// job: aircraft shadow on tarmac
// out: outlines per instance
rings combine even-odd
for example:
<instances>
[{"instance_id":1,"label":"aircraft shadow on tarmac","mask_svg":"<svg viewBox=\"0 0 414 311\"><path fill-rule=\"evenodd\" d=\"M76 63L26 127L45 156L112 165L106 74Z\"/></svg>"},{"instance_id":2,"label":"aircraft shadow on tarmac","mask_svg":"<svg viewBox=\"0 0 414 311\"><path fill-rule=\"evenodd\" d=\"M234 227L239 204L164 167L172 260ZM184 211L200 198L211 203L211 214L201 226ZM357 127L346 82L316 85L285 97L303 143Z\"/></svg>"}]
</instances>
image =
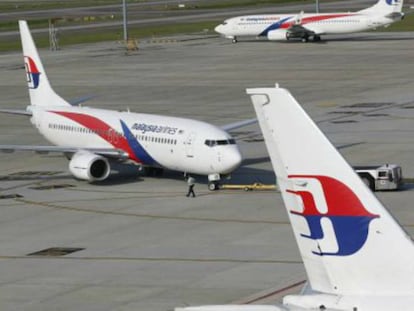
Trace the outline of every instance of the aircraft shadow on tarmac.
<instances>
[{"instance_id":1,"label":"aircraft shadow on tarmac","mask_svg":"<svg viewBox=\"0 0 414 311\"><path fill-rule=\"evenodd\" d=\"M304 43L299 39L292 39L288 41L287 40L283 41L271 41L263 39L244 39L236 43L236 45L240 44L251 43L259 43L276 44L274 43L280 44L328 44L332 42L376 42L399 41L413 41L414 37L408 37L404 35L395 34L391 37L387 36L382 36L381 33L375 34L377 33L373 33L369 35L352 36L336 37L330 37L330 36L323 38L319 41L308 40L308 42Z\"/></svg>"},{"instance_id":2,"label":"aircraft shadow on tarmac","mask_svg":"<svg viewBox=\"0 0 414 311\"><path fill-rule=\"evenodd\" d=\"M118 184L138 182L144 181L148 178L173 180L185 182L184 176L182 172L164 170L162 174L154 174L149 176L145 174L145 172L138 169L136 165L130 164L123 164L113 165L111 164L112 169L115 170L106 180L95 183L98 185L108 186ZM265 163L270 161L269 156L255 158L245 159L240 168L233 172L230 180L223 179L221 183L244 184L249 184L257 182L268 184L275 184L275 175L271 169L267 170L248 167L250 165ZM196 180L196 184L207 185L208 183L206 176L192 175Z\"/></svg>"},{"instance_id":3,"label":"aircraft shadow on tarmac","mask_svg":"<svg viewBox=\"0 0 414 311\"><path fill-rule=\"evenodd\" d=\"M106 180L94 182L92 184L104 186L120 185L145 181L146 178L165 179L180 181L185 182L183 173L175 171L165 170L160 174L156 174L146 175L143 169L141 171L137 165L113 162L111 162L111 174ZM266 163L270 161L268 156L254 158L244 159L241 166L233 173L230 180L223 179L222 183L243 184L249 184L257 182L268 184L275 184L275 175L271 169L268 170L248 167L256 164ZM29 181L70 183L75 181L73 175L66 171L57 171L38 170L34 171L21 171L2 176L0 176L0 180L7 181ZM197 183L207 185L208 181L206 176L202 176L194 175Z\"/></svg>"}]
</instances>

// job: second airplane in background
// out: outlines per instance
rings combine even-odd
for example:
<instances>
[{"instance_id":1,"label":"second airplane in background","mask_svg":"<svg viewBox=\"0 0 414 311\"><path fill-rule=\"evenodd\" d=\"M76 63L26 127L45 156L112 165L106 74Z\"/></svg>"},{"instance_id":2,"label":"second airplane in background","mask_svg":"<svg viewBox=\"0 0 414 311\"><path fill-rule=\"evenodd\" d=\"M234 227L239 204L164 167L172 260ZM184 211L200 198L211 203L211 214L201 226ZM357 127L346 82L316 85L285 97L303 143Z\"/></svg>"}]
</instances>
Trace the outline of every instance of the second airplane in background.
<instances>
[{"instance_id":1,"label":"second airplane in background","mask_svg":"<svg viewBox=\"0 0 414 311\"><path fill-rule=\"evenodd\" d=\"M267 39L277 41L297 38L306 43L311 37L315 41L321 41L321 35L330 34L341 34L359 32L386 26L400 20L404 17L402 10L403 0L379 0L376 4L366 9L356 12L303 14L303 12L296 14L273 14L242 16L231 18L226 20L215 28L215 31L236 43L238 38L242 36L246 36L267 37Z\"/></svg>"}]
</instances>

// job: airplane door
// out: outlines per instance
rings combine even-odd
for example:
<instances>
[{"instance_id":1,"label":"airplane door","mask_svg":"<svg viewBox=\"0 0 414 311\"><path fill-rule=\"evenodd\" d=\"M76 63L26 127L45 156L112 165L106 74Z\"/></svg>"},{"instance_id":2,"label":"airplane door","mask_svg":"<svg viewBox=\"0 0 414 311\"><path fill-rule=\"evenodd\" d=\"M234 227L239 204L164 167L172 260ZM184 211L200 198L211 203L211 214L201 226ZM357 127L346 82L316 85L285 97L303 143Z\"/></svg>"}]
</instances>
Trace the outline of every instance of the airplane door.
<instances>
[{"instance_id":1,"label":"airplane door","mask_svg":"<svg viewBox=\"0 0 414 311\"><path fill-rule=\"evenodd\" d=\"M196 135L194 132L191 132L188 136L185 142L185 148L186 156L190 158L194 157L194 143Z\"/></svg>"}]
</instances>

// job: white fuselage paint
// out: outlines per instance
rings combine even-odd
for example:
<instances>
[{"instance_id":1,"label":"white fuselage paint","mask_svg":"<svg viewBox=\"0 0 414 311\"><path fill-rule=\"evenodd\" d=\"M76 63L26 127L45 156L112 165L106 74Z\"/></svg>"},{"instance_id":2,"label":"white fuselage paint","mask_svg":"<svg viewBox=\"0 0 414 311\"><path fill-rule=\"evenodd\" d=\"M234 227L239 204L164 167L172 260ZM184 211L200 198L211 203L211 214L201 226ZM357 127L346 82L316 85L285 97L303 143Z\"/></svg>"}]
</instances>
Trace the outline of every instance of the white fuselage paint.
<instances>
[{"instance_id":1,"label":"white fuselage paint","mask_svg":"<svg viewBox=\"0 0 414 311\"><path fill-rule=\"evenodd\" d=\"M58 146L81 148L112 148L121 149L128 154L128 158L136 163L151 166L157 166L173 170L202 175L217 174L228 174L241 164L241 155L237 145L223 142L228 142L232 139L230 135L219 128L207 123L190 119L126 112L122 112L84 107L37 107L31 106L33 116L31 120L34 125L47 140ZM128 139L135 141L140 145L147 155L143 157L142 152L134 153L130 143L126 143ZM205 144L206 140L215 141L221 141L221 145L209 146ZM133 136L128 134L122 126L121 120Z\"/></svg>"}]
</instances>

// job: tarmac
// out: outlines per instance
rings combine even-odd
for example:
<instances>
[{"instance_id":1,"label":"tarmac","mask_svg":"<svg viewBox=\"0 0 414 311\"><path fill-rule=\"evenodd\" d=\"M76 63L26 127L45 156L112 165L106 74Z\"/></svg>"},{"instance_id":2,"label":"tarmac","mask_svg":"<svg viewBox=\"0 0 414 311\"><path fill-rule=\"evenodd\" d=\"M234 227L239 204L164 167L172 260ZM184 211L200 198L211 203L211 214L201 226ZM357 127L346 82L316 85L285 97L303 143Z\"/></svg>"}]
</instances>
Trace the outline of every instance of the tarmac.
<instances>
[{"instance_id":1,"label":"tarmac","mask_svg":"<svg viewBox=\"0 0 414 311\"><path fill-rule=\"evenodd\" d=\"M179 172L167 172L163 178L143 176L135 166L120 167L106 182L94 184L76 180L67 171L68 163L63 156L28 153L1 154L0 160L0 310L50 310L128 310L163 311L187 305L239 303L276 303L285 293L299 290L306 276L280 195L275 191L225 190L210 192L203 177L197 177L196 198L185 198L186 184ZM352 165L395 163L402 165L404 177L414 177L414 91L413 33L370 33L327 37L321 43L275 42L247 39L235 44L220 37L204 35L179 36L156 42L140 41L139 51L128 53L117 42L66 47L58 52L39 50L51 84L61 96L69 100L91 95L96 97L83 105L112 109L190 117L221 125L254 117L253 107L245 91L246 87L272 86L277 82L282 87L288 88ZM246 161L227 183L246 184L257 182L272 184L275 179L258 126L254 125L234 132ZM0 53L0 108L24 109L29 102L21 53ZM0 144L48 144L33 128L27 117L0 114ZM414 214L411 210L414 193L413 184L407 184L402 191L376 193L411 235L414 231ZM72 252L65 255L63 247Z\"/></svg>"}]
</instances>

